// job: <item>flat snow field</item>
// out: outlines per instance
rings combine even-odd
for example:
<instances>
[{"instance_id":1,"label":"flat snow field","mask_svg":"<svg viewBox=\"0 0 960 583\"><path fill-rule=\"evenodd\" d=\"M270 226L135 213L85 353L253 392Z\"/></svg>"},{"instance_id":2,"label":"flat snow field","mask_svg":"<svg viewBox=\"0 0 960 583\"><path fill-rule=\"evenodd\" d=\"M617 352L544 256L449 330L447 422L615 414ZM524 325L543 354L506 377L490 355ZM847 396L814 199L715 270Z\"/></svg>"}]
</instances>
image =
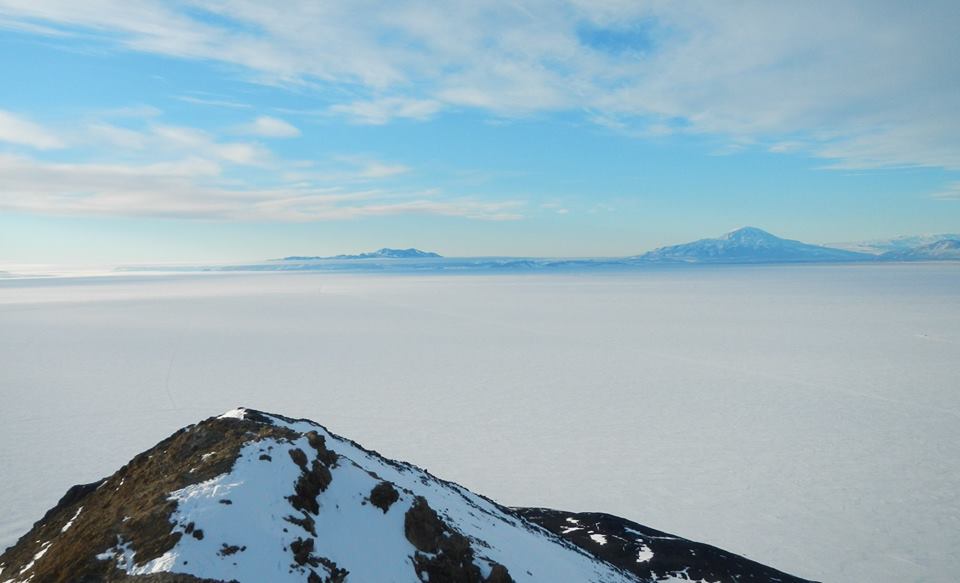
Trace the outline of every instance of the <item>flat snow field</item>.
<instances>
[{"instance_id":1,"label":"flat snow field","mask_svg":"<svg viewBox=\"0 0 960 583\"><path fill-rule=\"evenodd\" d=\"M158 275L9 280L0 282L0 546L11 544L73 483L94 481L187 423L242 405L312 419L389 456L404 459L507 504L609 512L670 532L717 545L798 575L830 582L953 582L960 569L960 264L661 268L616 275L389 276L301 273Z\"/></svg>"}]
</instances>

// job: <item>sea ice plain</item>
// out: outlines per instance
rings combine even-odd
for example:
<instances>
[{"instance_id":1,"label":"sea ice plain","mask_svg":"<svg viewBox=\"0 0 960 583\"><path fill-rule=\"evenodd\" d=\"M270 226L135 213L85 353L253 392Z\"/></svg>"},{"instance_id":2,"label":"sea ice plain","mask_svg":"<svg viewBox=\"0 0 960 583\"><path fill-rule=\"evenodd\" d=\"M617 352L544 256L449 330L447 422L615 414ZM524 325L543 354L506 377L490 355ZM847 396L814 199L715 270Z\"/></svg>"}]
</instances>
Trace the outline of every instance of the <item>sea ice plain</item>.
<instances>
[{"instance_id":1,"label":"sea ice plain","mask_svg":"<svg viewBox=\"0 0 960 583\"><path fill-rule=\"evenodd\" d=\"M7 280L0 283L0 547L10 544L72 484L99 479L186 423L240 405L311 417L392 457L403 458L505 503L614 513L650 526L721 547L800 576L828 581L955 581L960 566L960 352L960 264L688 267L619 274L392 276L310 273L147 275Z\"/></svg>"}]
</instances>

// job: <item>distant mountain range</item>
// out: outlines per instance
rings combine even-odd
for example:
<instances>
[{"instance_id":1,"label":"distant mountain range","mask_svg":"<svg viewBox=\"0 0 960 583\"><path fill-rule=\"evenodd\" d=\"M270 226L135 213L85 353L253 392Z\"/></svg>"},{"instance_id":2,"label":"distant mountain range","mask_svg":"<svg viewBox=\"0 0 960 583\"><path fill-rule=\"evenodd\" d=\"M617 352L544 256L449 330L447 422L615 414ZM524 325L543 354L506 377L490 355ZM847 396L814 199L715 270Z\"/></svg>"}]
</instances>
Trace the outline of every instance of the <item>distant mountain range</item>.
<instances>
[{"instance_id":1,"label":"distant mountain range","mask_svg":"<svg viewBox=\"0 0 960 583\"><path fill-rule=\"evenodd\" d=\"M290 256L280 259L280 261L302 261L325 260L349 260L372 259L410 259L443 258L438 253L422 251L414 248L402 249L383 248L376 251L363 253L352 255L320 256Z\"/></svg>"},{"instance_id":2,"label":"distant mountain range","mask_svg":"<svg viewBox=\"0 0 960 583\"><path fill-rule=\"evenodd\" d=\"M796 263L865 261L875 259L872 255L851 251L809 244L798 241L780 238L756 227L744 227L728 233L718 238L703 239L684 244L662 247L630 259L637 262L666 263Z\"/></svg>"},{"instance_id":3,"label":"distant mountain range","mask_svg":"<svg viewBox=\"0 0 960 583\"><path fill-rule=\"evenodd\" d=\"M879 255L890 252L907 251L946 240L960 240L960 234L945 233L947 234L937 234L901 236L885 239L830 244L831 247L853 251Z\"/></svg>"},{"instance_id":4,"label":"distant mountain range","mask_svg":"<svg viewBox=\"0 0 960 583\"><path fill-rule=\"evenodd\" d=\"M960 260L960 235L955 238L941 240L911 248L890 251L881 255L880 259L884 260L903 261L926 261L949 260Z\"/></svg>"},{"instance_id":5,"label":"distant mountain range","mask_svg":"<svg viewBox=\"0 0 960 583\"><path fill-rule=\"evenodd\" d=\"M658 248L643 254L619 258L577 258L467 257L446 258L436 253L414 249L384 249L355 255L317 256L291 256L257 263L197 266L139 266L119 267L116 271L164 271L185 272L208 271L302 271L377 272L437 272L460 273L470 272L581 271L621 271L649 267L675 265L861 263L923 261L960 261L960 235L903 237L882 241L844 244L845 248L812 244L778 237L757 227L744 227L717 237Z\"/></svg>"}]
</instances>

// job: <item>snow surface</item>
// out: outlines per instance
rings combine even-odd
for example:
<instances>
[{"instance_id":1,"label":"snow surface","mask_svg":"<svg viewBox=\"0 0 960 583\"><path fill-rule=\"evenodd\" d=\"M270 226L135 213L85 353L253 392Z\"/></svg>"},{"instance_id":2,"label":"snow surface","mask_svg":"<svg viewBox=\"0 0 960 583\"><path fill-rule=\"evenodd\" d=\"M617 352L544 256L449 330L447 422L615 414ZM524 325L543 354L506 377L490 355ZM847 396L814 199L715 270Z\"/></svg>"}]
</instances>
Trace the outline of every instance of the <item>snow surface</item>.
<instances>
[{"instance_id":1,"label":"snow surface","mask_svg":"<svg viewBox=\"0 0 960 583\"><path fill-rule=\"evenodd\" d=\"M240 405L312 418L392 458L407 460L505 504L609 512L669 532L716 545L797 575L826 581L953 582L960 569L960 342L960 268L954 264L662 268L629 275L371 276L336 274L216 274L10 280L0 281L0 545L11 544L74 484L99 479L182 426Z\"/></svg>"}]
</instances>

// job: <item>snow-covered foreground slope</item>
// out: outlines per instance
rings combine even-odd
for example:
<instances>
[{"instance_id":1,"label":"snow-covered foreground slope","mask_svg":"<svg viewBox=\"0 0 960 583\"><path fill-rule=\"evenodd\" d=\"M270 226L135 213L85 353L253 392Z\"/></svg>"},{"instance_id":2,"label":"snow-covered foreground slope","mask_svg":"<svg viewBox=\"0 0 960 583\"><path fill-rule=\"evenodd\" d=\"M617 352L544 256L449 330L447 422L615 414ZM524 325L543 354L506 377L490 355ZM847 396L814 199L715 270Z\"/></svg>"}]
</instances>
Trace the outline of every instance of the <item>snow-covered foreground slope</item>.
<instances>
[{"instance_id":1,"label":"snow-covered foreground slope","mask_svg":"<svg viewBox=\"0 0 960 583\"><path fill-rule=\"evenodd\" d=\"M809 579L841 581L953 583L960 572L960 421L960 358L960 265L944 263L663 269L626 276L403 277L308 274L141 276L3 281L0 294L0 548L14 543L72 484L100 479L177 428L239 405L309 417L392 458L407 460L509 506L545 506L573 511L603 511L719 547Z\"/></svg>"},{"instance_id":2,"label":"snow-covered foreground slope","mask_svg":"<svg viewBox=\"0 0 960 583\"><path fill-rule=\"evenodd\" d=\"M102 481L74 488L0 559L0 574L4 583L106 581L164 573L240 583L325 582L493 583L530 582L624 583L685 578L694 571L696 581L732 581L730 569L751 573L751 581L802 581L741 558L702 557L676 551L677 537L627 528L608 534L593 534L593 540L613 550L617 538L643 536L639 554L631 546L625 561L602 560L562 537L577 527L550 532L515 512L411 465L386 459L307 420L298 420L241 408L179 431ZM671 547L653 547L654 539L668 539ZM711 548L701 545L695 549L707 555ZM637 571L638 564L658 567Z\"/></svg>"}]
</instances>

